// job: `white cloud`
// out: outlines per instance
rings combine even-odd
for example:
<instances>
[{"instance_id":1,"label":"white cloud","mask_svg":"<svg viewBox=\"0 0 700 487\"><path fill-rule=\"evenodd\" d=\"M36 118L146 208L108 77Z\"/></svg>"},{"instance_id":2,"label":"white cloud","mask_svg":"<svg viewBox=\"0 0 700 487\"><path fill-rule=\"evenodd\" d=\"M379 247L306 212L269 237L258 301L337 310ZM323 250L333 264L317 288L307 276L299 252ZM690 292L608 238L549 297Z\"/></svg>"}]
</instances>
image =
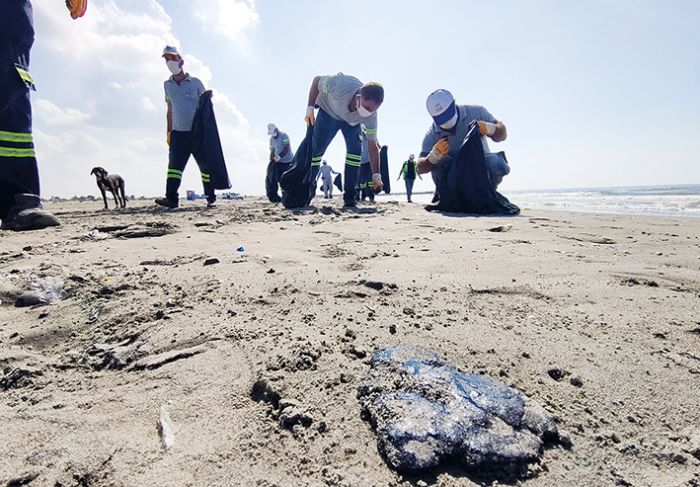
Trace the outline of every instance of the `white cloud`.
<instances>
[{"instance_id":1,"label":"white cloud","mask_svg":"<svg viewBox=\"0 0 700 487\"><path fill-rule=\"evenodd\" d=\"M90 119L90 115L79 110L70 108L61 108L48 100L42 99L35 99L33 103L33 110L35 118L41 123L50 126L70 126L86 122Z\"/></svg>"},{"instance_id":2,"label":"white cloud","mask_svg":"<svg viewBox=\"0 0 700 487\"><path fill-rule=\"evenodd\" d=\"M202 28L208 31L234 39L238 38L245 30L259 23L259 17L255 7L255 0L198 0L192 2L192 10L194 18L198 20L202 24Z\"/></svg>"},{"instance_id":3,"label":"white cloud","mask_svg":"<svg viewBox=\"0 0 700 487\"><path fill-rule=\"evenodd\" d=\"M44 196L96 193L96 188L88 173L93 166L99 165L125 177L128 194L160 195L164 192L167 161L167 152L163 82L169 75L161 58L162 47L167 44L180 45L172 30L172 20L157 0L96 0L91 3L86 16L76 22L70 19L62 3L51 0L35 0L36 43L32 55L33 71L45 72L39 79L39 91L33 100L36 140ZM234 191L262 194L264 178L258 161L266 159L267 145L265 140L251 136L248 120L225 93L216 92L213 101ZM209 87L213 74L197 57L189 54L185 56L186 70L199 78ZM195 162L191 160L182 187L202 191ZM237 12L250 17L250 13L219 5L222 15ZM253 2L244 4L254 13ZM197 9L204 4L197 1Z\"/></svg>"}]
</instances>

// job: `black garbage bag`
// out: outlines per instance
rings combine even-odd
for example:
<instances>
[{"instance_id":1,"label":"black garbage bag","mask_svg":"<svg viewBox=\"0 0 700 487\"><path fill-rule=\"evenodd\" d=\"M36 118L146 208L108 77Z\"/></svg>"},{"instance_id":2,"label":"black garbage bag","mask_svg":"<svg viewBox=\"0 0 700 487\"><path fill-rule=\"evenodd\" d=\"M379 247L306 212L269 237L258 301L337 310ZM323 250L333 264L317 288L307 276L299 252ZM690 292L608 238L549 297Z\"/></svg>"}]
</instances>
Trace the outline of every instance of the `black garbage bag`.
<instances>
[{"instance_id":1,"label":"black garbage bag","mask_svg":"<svg viewBox=\"0 0 700 487\"><path fill-rule=\"evenodd\" d=\"M276 203L281 201L281 198L278 192L278 186L282 171L285 167L274 161L269 162L267 169L265 184L267 196L270 202Z\"/></svg>"},{"instance_id":2,"label":"black garbage bag","mask_svg":"<svg viewBox=\"0 0 700 487\"><path fill-rule=\"evenodd\" d=\"M231 189L231 185L228 174L218 131L217 123L215 118L212 101L212 90L207 90L200 96L197 109L193 120L192 131L194 152L200 156L199 160L207 169L209 173L212 186L217 190Z\"/></svg>"},{"instance_id":3,"label":"black garbage bag","mask_svg":"<svg viewBox=\"0 0 700 487\"><path fill-rule=\"evenodd\" d=\"M282 195L281 200L285 208L298 208L308 206L315 194L316 188L316 182L312 178L311 164L312 160L312 146L313 126L309 126L304 139L299 146L296 152L288 170L281 175L280 180L280 185L282 189Z\"/></svg>"},{"instance_id":4,"label":"black garbage bag","mask_svg":"<svg viewBox=\"0 0 700 487\"><path fill-rule=\"evenodd\" d=\"M342 174L338 174L334 179L334 180L333 184L337 187L339 191L343 191L342 176Z\"/></svg>"},{"instance_id":5,"label":"black garbage bag","mask_svg":"<svg viewBox=\"0 0 700 487\"><path fill-rule=\"evenodd\" d=\"M513 204L505 197L495 190L486 163L482 144L477 123L473 122L456 159L442 161L433 171L438 171L435 175L436 184L439 195L439 201L436 205L428 206L427 209L440 211L479 214L517 215L520 211L519 207Z\"/></svg>"},{"instance_id":6,"label":"black garbage bag","mask_svg":"<svg viewBox=\"0 0 700 487\"><path fill-rule=\"evenodd\" d=\"M380 155L380 172L383 184L383 189L385 194L391 194L391 179L389 174L388 155L388 147L385 145L381 147L379 155Z\"/></svg>"}]
</instances>

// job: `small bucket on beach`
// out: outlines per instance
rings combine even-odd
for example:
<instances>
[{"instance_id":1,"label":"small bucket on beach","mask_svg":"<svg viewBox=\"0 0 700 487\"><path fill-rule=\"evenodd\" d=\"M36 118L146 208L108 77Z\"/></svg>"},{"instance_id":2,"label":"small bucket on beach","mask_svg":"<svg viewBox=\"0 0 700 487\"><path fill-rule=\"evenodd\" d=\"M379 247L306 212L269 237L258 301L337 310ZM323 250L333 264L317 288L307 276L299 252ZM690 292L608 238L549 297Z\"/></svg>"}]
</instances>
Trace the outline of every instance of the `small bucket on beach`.
<instances>
[{"instance_id":1,"label":"small bucket on beach","mask_svg":"<svg viewBox=\"0 0 700 487\"><path fill-rule=\"evenodd\" d=\"M193 201L196 199L196 195L194 191L192 190L187 190L186 193L186 200L189 201Z\"/></svg>"}]
</instances>

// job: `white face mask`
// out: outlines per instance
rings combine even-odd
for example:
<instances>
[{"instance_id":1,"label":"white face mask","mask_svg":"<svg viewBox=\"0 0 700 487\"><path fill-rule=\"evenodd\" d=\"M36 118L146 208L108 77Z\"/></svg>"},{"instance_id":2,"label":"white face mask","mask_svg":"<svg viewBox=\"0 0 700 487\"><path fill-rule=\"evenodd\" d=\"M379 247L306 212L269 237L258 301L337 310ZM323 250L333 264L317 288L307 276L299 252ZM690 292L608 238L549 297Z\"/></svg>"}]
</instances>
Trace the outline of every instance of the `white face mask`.
<instances>
[{"instance_id":1,"label":"white face mask","mask_svg":"<svg viewBox=\"0 0 700 487\"><path fill-rule=\"evenodd\" d=\"M364 107L361 103L361 98L357 98L357 111L361 118L367 118L371 116L373 112L371 112Z\"/></svg>"},{"instance_id":2,"label":"white face mask","mask_svg":"<svg viewBox=\"0 0 700 487\"><path fill-rule=\"evenodd\" d=\"M446 130L452 129L456 124L458 118L458 114L456 112L455 115L449 120L443 124L440 125L440 127Z\"/></svg>"},{"instance_id":3,"label":"white face mask","mask_svg":"<svg viewBox=\"0 0 700 487\"><path fill-rule=\"evenodd\" d=\"M171 73L175 75L180 73L183 70L180 66L180 61L171 60L168 60L167 62L166 60L166 64Z\"/></svg>"}]
</instances>

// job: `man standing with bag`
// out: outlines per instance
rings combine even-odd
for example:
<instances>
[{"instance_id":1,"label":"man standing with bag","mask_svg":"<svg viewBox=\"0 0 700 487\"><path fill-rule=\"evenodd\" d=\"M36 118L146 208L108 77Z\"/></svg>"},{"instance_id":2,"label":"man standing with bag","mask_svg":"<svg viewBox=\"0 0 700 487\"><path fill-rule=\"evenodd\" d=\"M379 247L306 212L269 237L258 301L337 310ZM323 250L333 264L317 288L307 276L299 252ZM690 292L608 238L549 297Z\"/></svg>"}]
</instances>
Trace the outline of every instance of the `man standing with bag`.
<instances>
[{"instance_id":1,"label":"man standing with bag","mask_svg":"<svg viewBox=\"0 0 700 487\"><path fill-rule=\"evenodd\" d=\"M169 161L166 185L166 196L155 200L156 204L170 208L177 208L179 204L179 197L178 190L181 184L182 175L190 156L193 155L199 167L204 190L207 200L207 207L211 208L216 206L216 197L209 172L201 154L195 151L192 127L200 96L205 92L204 86L198 78L191 76L183 70L184 60L177 49L172 46L166 46L162 55L172 75L164 84L165 98L167 105L167 132L166 139L169 146Z\"/></svg>"},{"instance_id":2,"label":"man standing with bag","mask_svg":"<svg viewBox=\"0 0 700 487\"><path fill-rule=\"evenodd\" d=\"M39 173L33 141L30 90L35 90L35 85L29 70L30 52L34 39L32 3L28 0L2 0L0 4L0 218L3 229L19 231L40 229L61 224L56 217L41 209ZM76 19L83 16L87 8L87 0L67 0L66 5L72 18Z\"/></svg>"}]
</instances>

